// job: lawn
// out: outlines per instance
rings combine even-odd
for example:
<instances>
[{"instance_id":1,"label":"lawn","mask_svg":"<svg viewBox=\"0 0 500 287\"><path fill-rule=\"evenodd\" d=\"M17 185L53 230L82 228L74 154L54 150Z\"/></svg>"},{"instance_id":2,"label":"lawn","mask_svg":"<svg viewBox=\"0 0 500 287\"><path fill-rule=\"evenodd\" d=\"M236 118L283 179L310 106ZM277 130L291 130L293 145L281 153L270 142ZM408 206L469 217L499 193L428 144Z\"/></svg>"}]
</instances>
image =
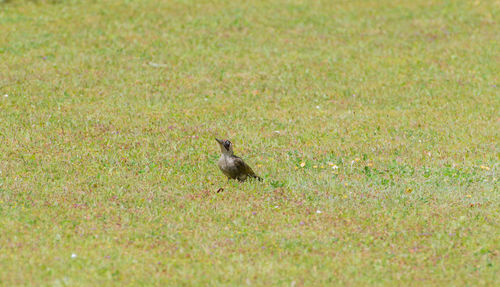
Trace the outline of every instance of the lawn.
<instances>
[{"instance_id":1,"label":"lawn","mask_svg":"<svg viewBox=\"0 0 500 287\"><path fill-rule=\"evenodd\" d=\"M269 1L117 1L0 1L0 285L96 286L101 285L350 286L383 285L414 286L492 286L500 280L500 1L372 0L307 1L303 0ZM228 182L216 165L221 152L213 137L230 138L236 151L265 181Z\"/></svg>"}]
</instances>

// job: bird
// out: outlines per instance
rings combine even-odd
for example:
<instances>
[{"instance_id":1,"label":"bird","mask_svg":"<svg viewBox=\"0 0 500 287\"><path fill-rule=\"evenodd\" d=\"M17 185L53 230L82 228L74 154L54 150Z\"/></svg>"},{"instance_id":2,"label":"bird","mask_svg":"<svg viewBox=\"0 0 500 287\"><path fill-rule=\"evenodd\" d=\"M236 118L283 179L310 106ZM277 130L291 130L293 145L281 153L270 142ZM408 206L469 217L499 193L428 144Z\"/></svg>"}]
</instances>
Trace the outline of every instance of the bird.
<instances>
[{"instance_id":1,"label":"bird","mask_svg":"<svg viewBox=\"0 0 500 287\"><path fill-rule=\"evenodd\" d=\"M222 154L218 162L218 165L221 171L227 176L228 180L232 179L236 179L241 182L245 181L249 177L257 179L260 181L263 181L261 177L255 174L251 167L244 162L240 157L234 155L232 142L228 140L223 140L216 138L215 139L219 144Z\"/></svg>"}]
</instances>

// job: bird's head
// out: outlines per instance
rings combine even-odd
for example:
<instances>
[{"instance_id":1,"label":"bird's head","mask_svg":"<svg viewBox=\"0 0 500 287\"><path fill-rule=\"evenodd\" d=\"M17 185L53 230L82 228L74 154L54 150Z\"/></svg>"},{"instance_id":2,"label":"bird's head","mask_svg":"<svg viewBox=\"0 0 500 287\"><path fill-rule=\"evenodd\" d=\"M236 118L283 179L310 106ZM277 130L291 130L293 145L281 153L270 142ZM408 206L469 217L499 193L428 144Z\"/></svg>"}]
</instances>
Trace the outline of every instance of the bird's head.
<instances>
[{"instance_id":1,"label":"bird's head","mask_svg":"<svg viewBox=\"0 0 500 287\"><path fill-rule=\"evenodd\" d=\"M216 141L218 142L221 149L222 154L229 155L233 155L233 144L228 140L223 140L215 138Z\"/></svg>"}]
</instances>

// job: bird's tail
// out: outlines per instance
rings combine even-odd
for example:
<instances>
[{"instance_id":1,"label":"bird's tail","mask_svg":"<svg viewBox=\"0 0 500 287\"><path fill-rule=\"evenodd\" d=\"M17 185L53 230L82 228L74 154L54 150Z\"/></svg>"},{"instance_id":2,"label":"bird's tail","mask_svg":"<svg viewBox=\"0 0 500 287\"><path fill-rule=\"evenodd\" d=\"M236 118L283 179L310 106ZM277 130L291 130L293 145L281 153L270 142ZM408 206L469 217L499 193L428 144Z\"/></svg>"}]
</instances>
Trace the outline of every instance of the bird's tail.
<instances>
[{"instance_id":1,"label":"bird's tail","mask_svg":"<svg viewBox=\"0 0 500 287\"><path fill-rule=\"evenodd\" d=\"M254 174L249 176L251 176L251 177L256 179L260 181L264 181L262 180L264 179L259 176Z\"/></svg>"}]
</instances>

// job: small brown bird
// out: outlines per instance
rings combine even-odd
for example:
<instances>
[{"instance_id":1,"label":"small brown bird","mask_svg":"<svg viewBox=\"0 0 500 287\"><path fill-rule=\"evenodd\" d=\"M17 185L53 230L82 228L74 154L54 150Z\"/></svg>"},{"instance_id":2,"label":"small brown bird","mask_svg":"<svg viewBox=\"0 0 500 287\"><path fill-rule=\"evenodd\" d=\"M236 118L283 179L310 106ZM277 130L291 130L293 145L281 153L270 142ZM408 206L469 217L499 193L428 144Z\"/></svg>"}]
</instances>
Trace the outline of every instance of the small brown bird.
<instances>
[{"instance_id":1,"label":"small brown bird","mask_svg":"<svg viewBox=\"0 0 500 287\"><path fill-rule=\"evenodd\" d=\"M248 177L257 178L258 180L262 180L262 178L256 175L252 169L238 156L234 155L233 148L233 144L228 140L222 140L215 138L219 144L221 149L222 154L218 162L218 165L221 171L230 179L236 179L241 182L246 180Z\"/></svg>"}]
</instances>

